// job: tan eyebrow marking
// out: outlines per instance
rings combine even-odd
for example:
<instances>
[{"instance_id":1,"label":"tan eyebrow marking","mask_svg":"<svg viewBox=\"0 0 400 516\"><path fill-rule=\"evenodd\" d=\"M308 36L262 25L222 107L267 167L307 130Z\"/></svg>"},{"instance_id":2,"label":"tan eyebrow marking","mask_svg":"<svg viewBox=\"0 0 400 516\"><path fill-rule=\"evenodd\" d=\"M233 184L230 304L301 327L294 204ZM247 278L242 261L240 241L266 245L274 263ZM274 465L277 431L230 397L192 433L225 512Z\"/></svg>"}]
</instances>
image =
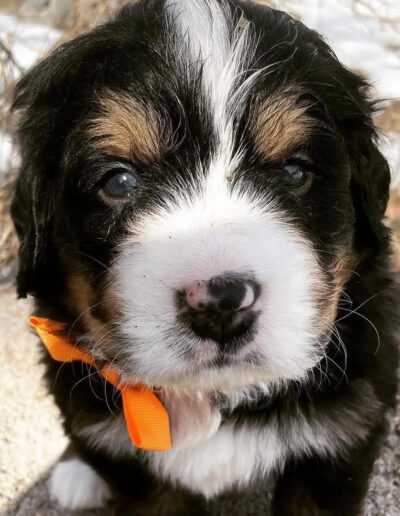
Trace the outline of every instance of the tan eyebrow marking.
<instances>
[{"instance_id":1,"label":"tan eyebrow marking","mask_svg":"<svg viewBox=\"0 0 400 516\"><path fill-rule=\"evenodd\" d=\"M139 101L126 93L107 90L99 94L98 101L100 108L100 114L90 122L88 131L94 145L99 151L137 163L147 163L154 159L159 158L172 144L172 131L167 117L162 117L150 104Z\"/></svg>"},{"instance_id":2,"label":"tan eyebrow marking","mask_svg":"<svg viewBox=\"0 0 400 516\"><path fill-rule=\"evenodd\" d=\"M257 111L253 124L253 132L255 151L261 158L270 161L278 161L288 156L301 144L306 142L312 132L315 122L307 113L311 105L305 101L300 99L302 92L290 87L286 89L275 93L263 102Z\"/></svg>"}]
</instances>

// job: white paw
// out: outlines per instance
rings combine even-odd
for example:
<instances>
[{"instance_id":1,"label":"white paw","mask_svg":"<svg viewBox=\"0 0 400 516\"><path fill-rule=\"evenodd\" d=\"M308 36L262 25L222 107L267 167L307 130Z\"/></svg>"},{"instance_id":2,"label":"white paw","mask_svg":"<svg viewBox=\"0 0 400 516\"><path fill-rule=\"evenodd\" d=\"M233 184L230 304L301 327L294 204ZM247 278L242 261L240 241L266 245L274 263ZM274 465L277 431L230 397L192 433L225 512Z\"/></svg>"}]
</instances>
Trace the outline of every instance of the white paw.
<instances>
[{"instance_id":1,"label":"white paw","mask_svg":"<svg viewBox=\"0 0 400 516\"><path fill-rule=\"evenodd\" d=\"M51 498L55 499L62 508L75 510L80 509L98 508L103 507L111 495L109 487L106 483L89 465L77 458L72 458L58 463L52 472L49 485Z\"/></svg>"}]
</instances>

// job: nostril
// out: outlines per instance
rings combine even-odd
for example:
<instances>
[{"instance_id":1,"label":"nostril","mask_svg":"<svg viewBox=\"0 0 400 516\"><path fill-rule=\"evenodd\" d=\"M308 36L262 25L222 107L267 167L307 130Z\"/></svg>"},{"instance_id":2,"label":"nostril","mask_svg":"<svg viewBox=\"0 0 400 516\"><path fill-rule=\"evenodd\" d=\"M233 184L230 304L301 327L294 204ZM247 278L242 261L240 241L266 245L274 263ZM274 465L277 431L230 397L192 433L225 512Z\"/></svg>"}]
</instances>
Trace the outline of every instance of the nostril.
<instances>
[{"instance_id":1,"label":"nostril","mask_svg":"<svg viewBox=\"0 0 400 516\"><path fill-rule=\"evenodd\" d=\"M207 290L207 286L206 281L198 280L185 287L184 292L186 304L192 309L199 313L205 312L205 308L210 301L209 296Z\"/></svg>"},{"instance_id":2,"label":"nostril","mask_svg":"<svg viewBox=\"0 0 400 516\"><path fill-rule=\"evenodd\" d=\"M250 282L250 281L246 283L245 288L246 289L244 297L238 309L239 312L245 311L251 307L255 302L258 296L258 290L259 290L254 283L255 282Z\"/></svg>"}]
</instances>

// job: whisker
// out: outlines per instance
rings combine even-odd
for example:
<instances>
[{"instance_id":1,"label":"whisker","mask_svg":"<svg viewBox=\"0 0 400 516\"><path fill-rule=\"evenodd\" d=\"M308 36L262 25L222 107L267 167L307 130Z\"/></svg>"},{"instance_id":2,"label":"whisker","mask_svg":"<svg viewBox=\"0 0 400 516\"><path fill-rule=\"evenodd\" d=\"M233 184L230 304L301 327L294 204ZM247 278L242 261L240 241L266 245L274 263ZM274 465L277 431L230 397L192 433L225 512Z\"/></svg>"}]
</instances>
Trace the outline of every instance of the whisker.
<instances>
[{"instance_id":1,"label":"whisker","mask_svg":"<svg viewBox=\"0 0 400 516\"><path fill-rule=\"evenodd\" d=\"M341 318L336 320L335 323L336 324L349 317L350 315L358 310L367 303L379 295L383 293L386 289L384 289L379 292L371 296L367 299L364 301L353 310L349 311L350 313L345 316ZM346 309L340 308L341 310L345 310Z\"/></svg>"},{"instance_id":2,"label":"whisker","mask_svg":"<svg viewBox=\"0 0 400 516\"><path fill-rule=\"evenodd\" d=\"M106 265L102 262L96 258L75 248L70 247L72 246L67 246L69 249L76 253L88 258L92 260L96 263L104 267L105 271L109 272L111 274L116 278L117 278L117 276L111 269L111 268Z\"/></svg>"},{"instance_id":3,"label":"whisker","mask_svg":"<svg viewBox=\"0 0 400 516\"><path fill-rule=\"evenodd\" d=\"M329 335L325 335L330 337L330 342L335 345L338 352L343 352L344 362L343 369L327 354L326 348L321 345L317 338L317 343L321 348L324 355L322 360L325 360L326 364L326 376L330 384L328 372L328 360L334 364L342 373L342 375L338 381L337 385L341 382L344 377L348 382L347 373L346 373L348 361L347 349L338 329L335 324L336 323L330 321L326 316L322 316L327 322L327 329L325 333L329 331Z\"/></svg>"},{"instance_id":4,"label":"whisker","mask_svg":"<svg viewBox=\"0 0 400 516\"><path fill-rule=\"evenodd\" d=\"M97 369L96 371L88 372L88 374L77 381L75 382L70 391L69 397L71 398L73 390L81 383L89 378L98 374L98 373Z\"/></svg>"},{"instance_id":5,"label":"whisker","mask_svg":"<svg viewBox=\"0 0 400 516\"><path fill-rule=\"evenodd\" d=\"M69 328L69 330L67 335L69 338L71 334L74 327L81 318L93 308L100 305L104 303L105 302L104 300L90 306L79 315L73 322Z\"/></svg>"},{"instance_id":6,"label":"whisker","mask_svg":"<svg viewBox=\"0 0 400 516\"><path fill-rule=\"evenodd\" d=\"M356 315L364 320L370 324L370 325L373 329L376 335L377 339L377 346L374 354L376 355L380 349L381 341L379 333L376 327L371 320L364 315L354 310L352 311L348 309L344 308L341 307L340 310L348 312L351 312L347 315L349 316L353 314Z\"/></svg>"}]
</instances>

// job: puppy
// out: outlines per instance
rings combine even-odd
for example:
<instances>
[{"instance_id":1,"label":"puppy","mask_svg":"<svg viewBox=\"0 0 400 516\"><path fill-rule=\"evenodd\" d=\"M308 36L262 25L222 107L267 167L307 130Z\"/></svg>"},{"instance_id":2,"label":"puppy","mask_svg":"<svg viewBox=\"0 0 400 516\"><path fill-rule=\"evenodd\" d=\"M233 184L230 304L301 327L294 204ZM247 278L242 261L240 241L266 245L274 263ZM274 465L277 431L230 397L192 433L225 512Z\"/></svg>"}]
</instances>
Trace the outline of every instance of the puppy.
<instances>
[{"instance_id":1,"label":"puppy","mask_svg":"<svg viewBox=\"0 0 400 516\"><path fill-rule=\"evenodd\" d=\"M360 515L370 475L386 427L386 414L394 402L397 359L395 336L397 296L389 266L389 232L382 222L387 202L390 177L388 166L378 149L367 82L341 65L322 37L281 11L240 0L144 0L126 5L112 21L61 46L26 75L16 87L13 109L19 113L19 141L22 163L11 212L21 242L17 294L35 297L35 315L63 323L74 346L93 355L97 364L112 364L125 386L141 384L151 389L168 412L172 446L166 451L143 450L130 442L119 392L99 374L96 366L73 362L60 365L43 349L48 385L59 407L72 446L53 472L50 484L52 496L65 508L103 507L110 499L122 500L129 513L167 515L207 514L221 495L250 498L274 482L272 507L275 515Z\"/></svg>"}]
</instances>

